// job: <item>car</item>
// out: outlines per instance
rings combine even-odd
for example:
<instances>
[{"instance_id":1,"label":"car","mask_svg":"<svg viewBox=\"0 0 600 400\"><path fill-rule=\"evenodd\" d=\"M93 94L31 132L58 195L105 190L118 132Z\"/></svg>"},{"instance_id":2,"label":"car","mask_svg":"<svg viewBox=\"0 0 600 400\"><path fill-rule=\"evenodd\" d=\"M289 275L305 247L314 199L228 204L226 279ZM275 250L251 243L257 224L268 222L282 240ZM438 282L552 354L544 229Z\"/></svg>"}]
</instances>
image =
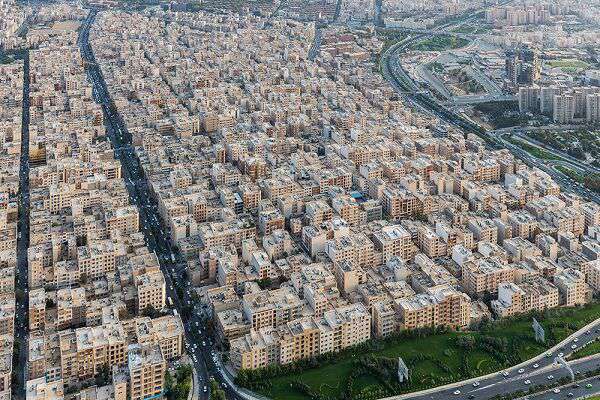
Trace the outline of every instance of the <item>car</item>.
<instances>
[{"instance_id":1,"label":"car","mask_svg":"<svg viewBox=\"0 0 600 400\"><path fill-rule=\"evenodd\" d=\"M550 375L546 377L548 378L546 379L550 380L554 379L553 375Z\"/></svg>"},{"instance_id":2,"label":"car","mask_svg":"<svg viewBox=\"0 0 600 400\"><path fill-rule=\"evenodd\" d=\"M552 353L551 352L547 352L545 355L546 358L550 358L552 357Z\"/></svg>"},{"instance_id":3,"label":"car","mask_svg":"<svg viewBox=\"0 0 600 400\"><path fill-rule=\"evenodd\" d=\"M207 391L207 386L203 386L203 392L206 393Z\"/></svg>"},{"instance_id":4,"label":"car","mask_svg":"<svg viewBox=\"0 0 600 400\"><path fill-rule=\"evenodd\" d=\"M480 382L475 382L471 385L474 387L476 387L480 386Z\"/></svg>"},{"instance_id":5,"label":"car","mask_svg":"<svg viewBox=\"0 0 600 400\"><path fill-rule=\"evenodd\" d=\"M503 374L501 375L505 377L509 376L509 373L506 371L504 371L500 374Z\"/></svg>"},{"instance_id":6,"label":"car","mask_svg":"<svg viewBox=\"0 0 600 400\"><path fill-rule=\"evenodd\" d=\"M589 383L584 386L588 389L592 388L593 385Z\"/></svg>"},{"instance_id":7,"label":"car","mask_svg":"<svg viewBox=\"0 0 600 400\"><path fill-rule=\"evenodd\" d=\"M460 395L461 393L461 391L459 390L457 390L452 393L455 395Z\"/></svg>"},{"instance_id":8,"label":"car","mask_svg":"<svg viewBox=\"0 0 600 400\"><path fill-rule=\"evenodd\" d=\"M558 356L559 358L564 356L564 352L563 354L562 352L558 354Z\"/></svg>"},{"instance_id":9,"label":"car","mask_svg":"<svg viewBox=\"0 0 600 400\"><path fill-rule=\"evenodd\" d=\"M577 347L576 343L575 345L574 343L571 347L571 349L576 349Z\"/></svg>"},{"instance_id":10,"label":"car","mask_svg":"<svg viewBox=\"0 0 600 400\"><path fill-rule=\"evenodd\" d=\"M531 383L531 381L529 380L525 380L524 383L526 385L530 385Z\"/></svg>"},{"instance_id":11,"label":"car","mask_svg":"<svg viewBox=\"0 0 600 400\"><path fill-rule=\"evenodd\" d=\"M569 397L574 397L574 394L570 392L566 395Z\"/></svg>"},{"instance_id":12,"label":"car","mask_svg":"<svg viewBox=\"0 0 600 400\"><path fill-rule=\"evenodd\" d=\"M475 395L471 394L468 396L468 399L475 399Z\"/></svg>"},{"instance_id":13,"label":"car","mask_svg":"<svg viewBox=\"0 0 600 400\"><path fill-rule=\"evenodd\" d=\"M556 388L552 391L556 394L560 393L560 389L558 388Z\"/></svg>"},{"instance_id":14,"label":"car","mask_svg":"<svg viewBox=\"0 0 600 400\"><path fill-rule=\"evenodd\" d=\"M518 373L521 374L525 372L526 371L522 368L518 370Z\"/></svg>"},{"instance_id":15,"label":"car","mask_svg":"<svg viewBox=\"0 0 600 400\"><path fill-rule=\"evenodd\" d=\"M539 367L539 363L538 365L537 363L533 365L534 370L535 369Z\"/></svg>"}]
</instances>

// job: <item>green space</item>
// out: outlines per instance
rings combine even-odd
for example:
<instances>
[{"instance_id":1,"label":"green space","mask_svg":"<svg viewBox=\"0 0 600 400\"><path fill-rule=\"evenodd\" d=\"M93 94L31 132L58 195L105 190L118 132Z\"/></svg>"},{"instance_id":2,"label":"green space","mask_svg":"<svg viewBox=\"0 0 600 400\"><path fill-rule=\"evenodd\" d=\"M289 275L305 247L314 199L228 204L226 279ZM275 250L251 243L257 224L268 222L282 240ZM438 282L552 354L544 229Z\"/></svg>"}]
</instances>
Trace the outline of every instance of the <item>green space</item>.
<instances>
[{"instance_id":1,"label":"green space","mask_svg":"<svg viewBox=\"0 0 600 400\"><path fill-rule=\"evenodd\" d=\"M562 166L558 166L555 168L575 181L582 184L587 188L600 194L600 174L587 174L583 175L570 168Z\"/></svg>"},{"instance_id":2,"label":"green space","mask_svg":"<svg viewBox=\"0 0 600 400\"><path fill-rule=\"evenodd\" d=\"M588 129L581 129L579 130L549 131L532 131L527 133L528 136L551 147L564 152L575 158L582 160L586 160L586 152L595 158L600 158L600 135L598 130Z\"/></svg>"},{"instance_id":3,"label":"green space","mask_svg":"<svg viewBox=\"0 0 600 400\"><path fill-rule=\"evenodd\" d=\"M226 395L224 391L218 384L215 380L211 378L210 383L210 394L209 399L212 400L225 400L227 399Z\"/></svg>"},{"instance_id":4,"label":"green space","mask_svg":"<svg viewBox=\"0 0 600 400\"><path fill-rule=\"evenodd\" d=\"M474 34L474 35L487 33L493 28L489 25L479 25L465 24L453 29L452 32L467 34Z\"/></svg>"},{"instance_id":5,"label":"green space","mask_svg":"<svg viewBox=\"0 0 600 400\"><path fill-rule=\"evenodd\" d=\"M556 166L555 168L562 173L566 175L572 179L580 183L584 182L585 177L576 171L570 168L562 166Z\"/></svg>"},{"instance_id":6,"label":"green space","mask_svg":"<svg viewBox=\"0 0 600 400\"><path fill-rule=\"evenodd\" d=\"M517 101L512 101L510 102L489 102L477 104L474 108L474 111L480 115L480 117L485 117L494 129L498 129L516 126L526 125L528 121L528 118L520 113L518 103Z\"/></svg>"},{"instance_id":7,"label":"green space","mask_svg":"<svg viewBox=\"0 0 600 400\"><path fill-rule=\"evenodd\" d=\"M475 79L470 76L463 68L451 70L447 75L451 82L456 84L464 93L454 93L459 95L464 94L476 94L485 93L485 88Z\"/></svg>"},{"instance_id":8,"label":"green space","mask_svg":"<svg viewBox=\"0 0 600 400\"><path fill-rule=\"evenodd\" d=\"M192 367L189 365L183 365L178 367L174 377L168 370L165 375L165 395L168 400L187 400L189 392L192 386Z\"/></svg>"},{"instance_id":9,"label":"green space","mask_svg":"<svg viewBox=\"0 0 600 400\"><path fill-rule=\"evenodd\" d=\"M392 29L386 29L378 28L376 31L378 36L383 40L384 44L379 54L377 62L378 63L380 58L382 54L386 52L391 46L408 38L409 34L406 32L401 31Z\"/></svg>"},{"instance_id":10,"label":"green space","mask_svg":"<svg viewBox=\"0 0 600 400\"><path fill-rule=\"evenodd\" d=\"M450 35L439 35L418 42L414 44L411 48L411 50L422 51L439 51L450 50L460 48L466 46L469 42L468 40L454 36Z\"/></svg>"},{"instance_id":11,"label":"green space","mask_svg":"<svg viewBox=\"0 0 600 400\"><path fill-rule=\"evenodd\" d=\"M437 62L434 62L426 64L426 68L430 70L431 72L439 74L444 73L445 69L445 67L440 63L436 61Z\"/></svg>"},{"instance_id":12,"label":"green space","mask_svg":"<svg viewBox=\"0 0 600 400\"><path fill-rule=\"evenodd\" d=\"M548 160L563 160L562 158L551 153L543 149L529 144L523 141L510 137L506 139L511 143L520 147L527 152L533 156L539 159Z\"/></svg>"},{"instance_id":13,"label":"green space","mask_svg":"<svg viewBox=\"0 0 600 400\"><path fill-rule=\"evenodd\" d=\"M403 331L385 339L374 339L356 347L283 366L273 366L253 371L239 371L237 383L277 400L306 400L310 399L349 400L369 400L433 387L495 372L540 354L569 335L600 316L600 303L595 303L585 307L552 309L547 311L493 322L485 321L467 331L457 331L424 329L412 331ZM532 315L542 323L546 331L547 344L542 344L535 342L531 324ZM402 384L398 383L396 376L398 357L402 357L411 372L411 380Z\"/></svg>"},{"instance_id":14,"label":"green space","mask_svg":"<svg viewBox=\"0 0 600 400\"><path fill-rule=\"evenodd\" d=\"M600 340L595 340L595 341L589 344L584 347L581 347L568 358L570 360L582 358L596 354L600 353Z\"/></svg>"},{"instance_id":15,"label":"green space","mask_svg":"<svg viewBox=\"0 0 600 400\"><path fill-rule=\"evenodd\" d=\"M551 60L546 63L553 68L560 68L564 70L567 69L577 69L588 68L589 64L583 61L575 59L562 59L558 60Z\"/></svg>"},{"instance_id":16,"label":"green space","mask_svg":"<svg viewBox=\"0 0 600 400\"><path fill-rule=\"evenodd\" d=\"M27 51L28 50L18 49L20 50L2 51L0 49L0 64L6 64L14 62L16 60L23 60Z\"/></svg>"}]
</instances>

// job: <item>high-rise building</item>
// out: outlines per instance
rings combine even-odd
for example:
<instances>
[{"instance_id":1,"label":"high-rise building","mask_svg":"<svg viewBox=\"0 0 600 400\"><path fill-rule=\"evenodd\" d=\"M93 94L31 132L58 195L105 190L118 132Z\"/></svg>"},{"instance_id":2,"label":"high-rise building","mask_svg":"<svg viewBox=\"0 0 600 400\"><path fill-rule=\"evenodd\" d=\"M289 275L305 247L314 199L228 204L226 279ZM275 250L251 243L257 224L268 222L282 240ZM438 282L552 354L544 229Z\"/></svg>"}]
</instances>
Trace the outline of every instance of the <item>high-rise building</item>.
<instances>
[{"instance_id":1,"label":"high-rise building","mask_svg":"<svg viewBox=\"0 0 600 400\"><path fill-rule=\"evenodd\" d=\"M554 95L553 115L553 119L555 123L563 124L567 124L572 123L574 118L575 112L575 99L572 95L566 94L560 95Z\"/></svg>"},{"instance_id":2,"label":"high-rise building","mask_svg":"<svg viewBox=\"0 0 600 400\"><path fill-rule=\"evenodd\" d=\"M600 93L596 93L592 94L588 94L586 98L586 121L589 123L596 123L600 122Z\"/></svg>"},{"instance_id":3,"label":"high-rise building","mask_svg":"<svg viewBox=\"0 0 600 400\"><path fill-rule=\"evenodd\" d=\"M510 85L515 88L520 85L530 85L538 81L541 76L541 64L538 52L537 50L528 48L520 48L522 49L513 50L506 52L505 67L506 75Z\"/></svg>"}]
</instances>

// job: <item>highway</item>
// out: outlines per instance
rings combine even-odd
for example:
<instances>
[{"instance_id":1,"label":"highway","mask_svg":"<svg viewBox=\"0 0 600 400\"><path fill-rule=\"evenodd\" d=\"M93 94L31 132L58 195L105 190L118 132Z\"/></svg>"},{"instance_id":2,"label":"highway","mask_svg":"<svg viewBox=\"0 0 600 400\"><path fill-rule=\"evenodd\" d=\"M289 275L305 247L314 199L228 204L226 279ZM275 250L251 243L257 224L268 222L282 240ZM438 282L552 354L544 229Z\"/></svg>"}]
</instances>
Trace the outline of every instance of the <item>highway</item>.
<instances>
[{"instance_id":1,"label":"highway","mask_svg":"<svg viewBox=\"0 0 600 400\"><path fill-rule=\"evenodd\" d=\"M583 197L596 202L600 202L600 195L586 188L581 184L574 181L569 177L558 171L553 167L560 165L572 168L573 166L566 162L555 160L543 160L535 157L517 145L505 140L506 130L500 131L487 131L488 135L494 138L506 148L510 150L514 155L526 163L542 170L549 174L561 187L578 194ZM574 165L579 168L579 163Z\"/></svg>"},{"instance_id":2,"label":"highway","mask_svg":"<svg viewBox=\"0 0 600 400\"><path fill-rule=\"evenodd\" d=\"M185 334L186 349L193 363L197 379L194 385L198 385L199 399L208 399L210 388L209 379L213 378L221 385L228 399L254 399L259 398L236 387L221 366L214 344L206 328L206 305L194 304L191 285L185 273L186 263L169 236L169 231L158 213L157 200L152 194L146 177L131 143L132 138L123 120L115 108L108 91L101 71L96 61L89 39L89 31L98 11L92 10L82 26L78 43L87 64L88 77L93 84L96 100L102 105L107 132L115 151L116 158L120 160L131 203L137 205L140 216L140 223L149 249L157 254L166 282L167 295L176 311L182 316Z\"/></svg>"},{"instance_id":3,"label":"highway","mask_svg":"<svg viewBox=\"0 0 600 400\"><path fill-rule=\"evenodd\" d=\"M506 141L502 136L508 130L487 131L481 126L462 116L448 109L433 99L431 93L422 90L411 78L401 65L399 60L402 54L417 41L432 36L430 35L418 34L414 36L410 36L390 47L381 57L380 66L383 76L395 89L402 97L404 101L420 111L438 118L469 133L473 133L483 138L493 148L507 148L517 157L528 165L535 167L545 172L550 176L564 189L599 203L600 195L591 191L555 169L556 162L538 159L518 146ZM439 30L448 28L449 24L437 28ZM564 158L570 159L566 154Z\"/></svg>"},{"instance_id":4,"label":"highway","mask_svg":"<svg viewBox=\"0 0 600 400\"><path fill-rule=\"evenodd\" d=\"M583 344L591 342L600 338L600 318L593 323L580 330L546 352L532 359L503 371L432 389L388 398L385 400L442 400L453 399L486 400L498 395L505 395L520 390L526 390L530 387L538 385L555 383L561 378L570 376L568 371L555 363L555 359L559 354L566 358ZM600 369L600 353L594 357L571 361L569 364L576 375Z\"/></svg>"},{"instance_id":5,"label":"highway","mask_svg":"<svg viewBox=\"0 0 600 400\"><path fill-rule=\"evenodd\" d=\"M399 61L401 54L417 41L430 37L432 33L416 33L390 47L381 57L380 66L384 78L389 82L408 104L425 113L434 116L467 132L474 133L485 139L494 148L504 147L510 150L515 156L531 166L536 167L546 172L562 187L598 202L600 198L597 194L591 192L553 168L553 163L536 158L517 146L505 140L500 132L493 131L488 132L480 126L447 109L431 98L431 94L421 90L401 66ZM570 354L571 348L567 346L560 346L550 351L548 359L543 355L506 371L508 377L498 373L491 375L421 392L392 397L389 399L444 400L453 398L460 399L490 399L498 395L504 395L542 383L546 384L566 375L566 371L553 365L555 356L559 353ZM583 343L600 337L600 319L589 330L585 330L572 338ZM578 371L582 373L600 368L600 356L589 360L574 362ZM443 29L449 26L437 28ZM437 32L443 34L442 30Z\"/></svg>"},{"instance_id":6,"label":"highway","mask_svg":"<svg viewBox=\"0 0 600 400\"><path fill-rule=\"evenodd\" d=\"M575 399L586 398L592 395L600 394L600 377L594 377L581 380L577 380L576 382L561 386L538 394L521 397L517 400L547 400L570 399Z\"/></svg>"}]
</instances>

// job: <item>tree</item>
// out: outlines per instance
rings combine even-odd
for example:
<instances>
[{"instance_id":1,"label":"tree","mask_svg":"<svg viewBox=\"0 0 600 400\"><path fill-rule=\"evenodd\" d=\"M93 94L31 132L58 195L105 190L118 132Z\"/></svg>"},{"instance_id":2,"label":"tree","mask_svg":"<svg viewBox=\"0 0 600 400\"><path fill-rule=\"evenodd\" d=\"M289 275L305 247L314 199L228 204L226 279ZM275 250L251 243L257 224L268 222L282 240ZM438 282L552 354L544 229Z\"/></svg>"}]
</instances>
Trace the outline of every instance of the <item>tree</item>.
<instances>
[{"instance_id":1,"label":"tree","mask_svg":"<svg viewBox=\"0 0 600 400\"><path fill-rule=\"evenodd\" d=\"M152 319L157 318L160 316L160 313L151 305L147 307L142 311L142 315L148 317Z\"/></svg>"},{"instance_id":2,"label":"tree","mask_svg":"<svg viewBox=\"0 0 600 400\"><path fill-rule=\"evenodd\" d=\"M101 365L94 379L95 381L95 385L99 387L107 385L110 383L110 370L108 366L109 365Z\"/></svg>"}]
</instances>

